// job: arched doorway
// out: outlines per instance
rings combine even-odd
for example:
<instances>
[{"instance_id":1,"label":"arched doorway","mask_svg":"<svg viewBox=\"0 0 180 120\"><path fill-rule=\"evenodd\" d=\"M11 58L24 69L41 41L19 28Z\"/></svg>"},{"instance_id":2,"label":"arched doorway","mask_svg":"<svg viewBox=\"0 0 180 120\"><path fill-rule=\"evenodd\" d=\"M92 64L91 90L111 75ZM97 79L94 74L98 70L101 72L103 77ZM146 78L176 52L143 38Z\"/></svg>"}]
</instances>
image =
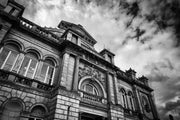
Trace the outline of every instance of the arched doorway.
<instances>
[{"instance_id":1,"label":"arched doorway","mask_svg":"<svg viewBox=\"0 0 180 120\"><path fill-rule=\"evenodd\" d=\"M22 111L22 105L19 101L11 100L7 102L4 107L2 114L1 120L19 120L21 111Z\"/></svg>"}]
</instances>

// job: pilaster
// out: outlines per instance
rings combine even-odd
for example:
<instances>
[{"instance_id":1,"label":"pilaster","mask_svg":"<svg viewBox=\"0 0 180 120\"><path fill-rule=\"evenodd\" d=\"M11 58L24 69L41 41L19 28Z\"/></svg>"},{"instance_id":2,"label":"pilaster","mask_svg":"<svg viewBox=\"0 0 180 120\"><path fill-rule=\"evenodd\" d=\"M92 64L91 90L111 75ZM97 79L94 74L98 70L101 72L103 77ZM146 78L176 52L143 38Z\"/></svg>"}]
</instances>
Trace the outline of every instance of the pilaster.
<instances>
[{"instance_id":1,"label":"pilaster","mask_svg":"<svg viewBox=\"0 0 180 120\"><path fill-rule=\"evenodd\" d=\"M73 88L72 86L73 91L77 91L78 89L78 79L79 65L79 56L76 56L75 65L74 79L73 82Z\"/></svg>"}]
</instances>

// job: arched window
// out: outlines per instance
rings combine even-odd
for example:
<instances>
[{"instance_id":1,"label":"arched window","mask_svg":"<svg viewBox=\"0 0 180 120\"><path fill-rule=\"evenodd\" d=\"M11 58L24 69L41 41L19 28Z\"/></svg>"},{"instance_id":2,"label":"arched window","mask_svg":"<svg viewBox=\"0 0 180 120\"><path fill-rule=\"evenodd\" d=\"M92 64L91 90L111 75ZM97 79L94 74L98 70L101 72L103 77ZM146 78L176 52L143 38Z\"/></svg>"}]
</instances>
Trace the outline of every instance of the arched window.
<instances>
[{"instance_id":1,"label":"arched window","mask_svg":"<svg viewBox=\"0 0 180 120\"><path fill-rule=\"evenodd\" d=\"M95 80L90 78L83 80L82 83L79 83L79 88L80 90L85 92L88 93L98 96L104 96L104 94L102 88L99 83Z\"/></svg>"},{"instance_id":2,"label":"arched window","mask_svg":"<svg viewBox=\"0 0 180 120\"><path fill-rule=\"evenodd\" d=\"M98 95L99 95L97 88L92 84L86 83L88 84L84 84L82 87L83 91L84 91L91 94Z\"/></svg>"},{"instance_id":3,"label":"arched window","mask_svg":"<svg viewBox=\"0 0 180 120\"><path fill-rule=\"evenodd\" d=\"M29 120L43 120L45 116L46 112L45 108L40 105L36 105L38 106L33 107L31 111L31 118L30 116Z\"/></svg>"},{"instance_id":4,"label":"arched window","mask_svg":"<svg viewBox=\"0 0 180 120\"><path fill-rule=\"evenodd\" d=\"M142 96L142 102L143 108L145 111L145 112L149 113L150 111L150 106L148 100L145 96Z\"/></svg>"},{"instance_id":5,"label":"arched window","mask_svg":"<svg viewBox=\"0 0 180 120\"><path fill-rule=\"evenodd\" d=\"M30 52L26 54L20 68L19 73L20 74L29 78L34 78L35 73L38 63L38 57L34 52Z\"/></svg>"},{"instance_id":6,"label":"arched window","mask_svg":"<svg viewBox=\"0 0 180 120\"><path fill-rule=\"evenodd\" d=\"M127 104L126 93L124 89L121 89L122 99L124 109L125 108L127 108Z\"/></svg>"},{"instance_id":7,"label":"arched window","mask_svg":"<svg viewBox=\"0 0 180 120\"><path fill-rule=\"evenodd\" d=\"M21 111L22 111L22 105L17 101L9 101L5 106L3 110L3 111L2 115L1 120L19 120Z\"/></svg>"},{"instance_id":8,"label":"arched window","mask_svg":"<svg viewBox=\"0 0 180 120\"><path fill-rule=\"evenodd\" d=\"M6 70L11 71L17 59L19 52L19 50L17 46L13 44L9 44L7 45L2 48L1 47L0 58L0 68Z\"/></svg>"},{"instance_id":9,"label":"arched window","mask_svg":"<svg viewBox=\"0 0 180 120\"><path fill-rule=\"evenodd\" d=\"M40 75L40 81L41 81L48 84L52 84L53 78L54 78L55 70L55 64L52 60L48 59L46 59L43 64L42 67Z\"/></svg>"},{"instance_id":10,"label":"arched window","mask_svg":"<svg viewBox=\"0 0 180 120\"><path fill-rule=\"evenodd\" d=\"M132 110L136 110L134 108L134 104L132 92L128 92L129 99L130 105L130 109Z\"/></svg>"}]
</instances>

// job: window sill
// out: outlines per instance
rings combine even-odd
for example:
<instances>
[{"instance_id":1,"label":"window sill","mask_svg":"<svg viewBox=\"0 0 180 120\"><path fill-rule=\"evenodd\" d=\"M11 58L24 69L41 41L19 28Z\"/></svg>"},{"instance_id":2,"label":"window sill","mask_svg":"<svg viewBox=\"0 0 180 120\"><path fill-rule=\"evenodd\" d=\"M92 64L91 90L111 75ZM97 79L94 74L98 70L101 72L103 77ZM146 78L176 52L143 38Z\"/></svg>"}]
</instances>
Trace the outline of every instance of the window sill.
<instances>
[{"instance_id":1,"label":"window sill","mask_svg":"<svg viewBox=\"0 0 180 120\"><path fill-rule=\"evenodd\" d=\"M52 90L53 86L49 85L33 79L28 78L12 72L8 71L7 71L0 69L0 80L7 81L11 81L15 83L20 84L26 87L30 87L46 91L48 91Z\"/></svg>"}]
</instances>

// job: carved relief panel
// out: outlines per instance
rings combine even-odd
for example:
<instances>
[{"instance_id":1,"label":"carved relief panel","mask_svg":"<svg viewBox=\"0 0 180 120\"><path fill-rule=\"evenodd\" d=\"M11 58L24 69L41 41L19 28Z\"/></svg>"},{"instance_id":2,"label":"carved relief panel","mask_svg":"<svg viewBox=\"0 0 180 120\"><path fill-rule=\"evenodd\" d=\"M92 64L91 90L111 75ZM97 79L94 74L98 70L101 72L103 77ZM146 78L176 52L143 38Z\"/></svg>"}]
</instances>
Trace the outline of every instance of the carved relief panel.
<instances>
[{"instance_id":1,"label":"carved relief panel","mask_svg":"<svg viewBox=\"0 0 180 120\"><path fill-rule=\"evenodd\" d=\"M101 71L97 69L86 64L82 62L80 62L79 67L79 71L78 76L79 80L84 77L89 76L93 79L95 79L99 81L103 86L106 90L106 81L105 83L106 77L105 73L104 73Z\"/></svg>"}]
</instances>

